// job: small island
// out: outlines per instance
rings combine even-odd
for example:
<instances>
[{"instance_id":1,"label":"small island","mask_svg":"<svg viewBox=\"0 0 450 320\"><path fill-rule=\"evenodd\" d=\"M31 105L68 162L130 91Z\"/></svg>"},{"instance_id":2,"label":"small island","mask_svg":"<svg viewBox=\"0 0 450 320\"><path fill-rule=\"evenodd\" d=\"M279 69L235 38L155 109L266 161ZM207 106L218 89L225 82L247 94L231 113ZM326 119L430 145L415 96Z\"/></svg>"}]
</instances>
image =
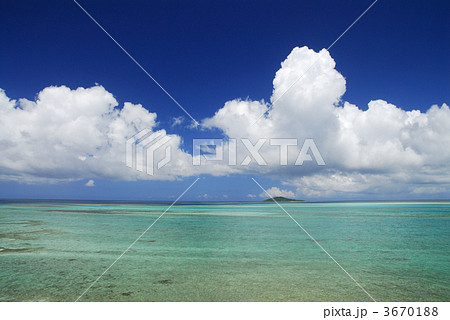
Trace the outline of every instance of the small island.
<instances>
[{"instance_id":1,"label":"small island","mask_svg":"<svg viewBox=\"0 0 450 320\"><path fill-rule=\"evenodd\" d=\"M278 197L269 198L263 201L264 202L296 202L305 202L305 200L299 200L286 198L281 196L276 196Z\"/></svg>"}]
</instances>

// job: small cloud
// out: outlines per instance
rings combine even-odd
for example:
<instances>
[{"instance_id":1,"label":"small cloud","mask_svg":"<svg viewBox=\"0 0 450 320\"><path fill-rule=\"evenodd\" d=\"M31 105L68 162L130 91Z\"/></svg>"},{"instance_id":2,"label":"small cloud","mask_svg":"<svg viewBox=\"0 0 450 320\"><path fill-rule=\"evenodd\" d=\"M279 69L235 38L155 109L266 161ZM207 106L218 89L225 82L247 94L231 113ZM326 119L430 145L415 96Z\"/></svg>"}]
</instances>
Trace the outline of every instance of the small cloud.
<instances>
[{"instance_id":1,"label":"small cloud","mask_svg":"<svg viewBox=\"0 0 450 320\"><path fill-rule=\"evenodd\" d=\"M172 122L171 126L173 129L173 127L181 125L185 120L186 119L182 116L178 116L180 117L174 117L172 118Z\"/></svg>"},{"instance_id":2,"label":"small cloud","mask_svg":"<svg viewBox=\"0 0 450 320\"><path fill-rule=\"evenodd\" d=\"M95 185L95 181L91 179L91 180L88 181L85 185L85 186L90 187L94 187Z\"/></svg>"},{"instance_id":3,"label":"small cloud","mask_svg":"<svg viewBox=\"0 0 450 320\"><path fill-rule=\"evenodd\" d=\"M225 194L224 193L223 198L227 199L229 196Z\"/></svg>"},{"instance_id":4,"label":"small cloud","mask_svg":"<svg viewBox=\"0 0 450 320\"><path fill-rule=\"evenodd\" d=\"M277 197L294 198L295 196L294 192L292 191L279 189L278 187L273 187L269 189L268 188L267 192L262 192L259 196L262 198L267 198L267 193L269 193L271 197Z\"/></svg>"},{"instance_id":5,"label":"small cloud","mask_svg":"<svg viewBox=\"0 0 450 320\"><path fill-rule=\"evenodd\" d=\"M423 187L418 187L413 189L411 193L414 194L434 194L445 193L446 189L445 187L435 186L427 186Z\"/></svg>"},{"instance_id":6,"label":"small cloud","mask_svg":"<svg viewBox=\"0 0 450 320\"><path fill-rule=\"evenodd\" d=\"M200 195L199 194L198 198L204 198L204 199L208 198L208 194L204 193L206 194Z\"/></svg>"},{"instance_id":7,"label":"small cloud","mask_svg":"<svg viewBox=\"0 0 450 320\"><path fill-rule=\"evenodd\" d=\"M250 198L256 198L257 196L253 194L248 194L247 197Z\"/></svg>"},{"instance_id":8,"label":"small cloud","mask_svg":"<svg viewBox=\"0 0 450 320\"><path fill-rule=\"evenodd\" d=\"M199 123L195 121L192 120L191 122L187 127L187 128L192 129L196 129L199 125Z\"/></svg>"}]
</instances>

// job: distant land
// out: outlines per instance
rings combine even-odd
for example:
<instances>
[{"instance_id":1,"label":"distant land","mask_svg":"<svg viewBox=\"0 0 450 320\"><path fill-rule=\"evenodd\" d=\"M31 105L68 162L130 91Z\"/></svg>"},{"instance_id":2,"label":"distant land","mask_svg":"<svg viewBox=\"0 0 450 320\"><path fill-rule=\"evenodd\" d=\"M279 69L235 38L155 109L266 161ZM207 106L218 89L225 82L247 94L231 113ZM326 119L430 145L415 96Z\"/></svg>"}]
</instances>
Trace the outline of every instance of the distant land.
<instances>
[{"instance_id":1,"label":"distant land","mask_svg":"<svg viewBox=\"0 0 450 320\"><path fill-rule=\"evenodd\" d=\"M264 202L274 202L274 199L277 202L303 202L306 200L301 200L291 199L279 196L277 197L269 198L263 201Z\"/></svg>"}]
</instances>

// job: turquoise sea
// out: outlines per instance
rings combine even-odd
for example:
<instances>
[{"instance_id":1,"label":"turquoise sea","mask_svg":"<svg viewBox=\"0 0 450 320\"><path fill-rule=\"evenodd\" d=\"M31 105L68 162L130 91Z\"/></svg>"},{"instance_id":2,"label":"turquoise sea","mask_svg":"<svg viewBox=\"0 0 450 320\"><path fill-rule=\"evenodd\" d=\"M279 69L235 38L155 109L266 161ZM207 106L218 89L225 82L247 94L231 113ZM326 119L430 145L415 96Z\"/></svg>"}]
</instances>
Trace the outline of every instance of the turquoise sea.
<instances>
[{"instance_id":1,"label":"turquoise sea","mask_svg":"<svg viewBox=\"0 0 450 320\"><path fill-rule=\"evenodd\" d=\"M369 297L274 203L185 203L173 206L79 301L370 301ZM0 205L0 301L74 301L157 218L170 204L43 201L15 203L4 200ZM364 202L320 203L282 203L283 207L354 277L377 301L450 301L450 202Z\"/></svg>"}]
</instances>

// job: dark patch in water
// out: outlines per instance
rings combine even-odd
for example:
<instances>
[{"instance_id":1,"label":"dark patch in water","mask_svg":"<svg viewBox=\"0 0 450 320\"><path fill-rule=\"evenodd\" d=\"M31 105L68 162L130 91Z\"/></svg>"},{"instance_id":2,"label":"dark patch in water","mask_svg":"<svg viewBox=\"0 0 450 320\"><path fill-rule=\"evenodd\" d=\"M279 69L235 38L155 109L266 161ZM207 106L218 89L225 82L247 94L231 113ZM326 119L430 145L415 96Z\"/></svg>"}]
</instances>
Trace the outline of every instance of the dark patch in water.
<instances>
[{"instance_id":1,"label":"dark patch in water","mask_svg":"<svg viewBox=\"0 0 450 320\"><path fill-rule=\"evenodd\" d=\"M395 261L408 261L411 259L399 257L394 257L392 258L386 258L386 260Z\"/></svg>"},{"instance_id":2,"label":"dark patch in water","mask_svg":"<svg viewBox=\"0 0 450 320\"><path fill-rule=\"evenodd\" d=\"M71 258L67 260L69 261L72 262L70 261L75 261L77 259L73 258Z\"/></svg>"},{"instance_id":3,"label":"dark patch in water","mask_svg":"<svg viewBox=\"0 0 450 320\"><path fill-rule=\"evenodd\" d=\"M81 210L65 209L48 209L50 210L45 210L43 211L50 212L70 213L74 213L103 214L133 214L140 213L138 214L144 213L142 214L155 213L161 213L161 210L156 210L152 209L146 210L128 210L130 211L124 210L87 210L79 209Z\"/></svg>"},{"instance_id":4,"label":"dark patch in water","mask_svg":"<svg viewBox=\"0 0 450 320\"><path fill-rule=\"evenodd\" d=\"M38 250L43 249L43 247L29 248L12 248L0 247L0 254L20 253L24 253L33 252Z\"/></svg>"},{"instance_id":5,"label":"dark patch in water","mask_svg":"<svg viewBox=\"0 0 450 320\"><path fill-rule=\"evenodd\" d=\"M28 226L36 226L46 224L42 221L36 220L30 220L22 223Z\"/></svg>"},{"instance_id":6,"label":"dark patch in water","mask_svg":"<svg viewBox=\"0 0 450 320\"><path fill-rule=\"evenodd\" d=\"M124 296L129 296L134 293L130 291L131 292L125 292L121 294Z\"/></svg>"},{"instance_id":7,"label":"dark patch in water","mask_svg":"<svg viewBox=\"0 0 450 320\"><path fill-rule=\"evenodd\" d=\"M27 236L27 232L23 233L17 233L11 232L9 233L0 233L0 239L4 239L23 240L32 240L36 238L28 235Z\"/></svg>"},{"instance_id":8,"label":"dark patch in water","mask_svg":"<svg viewBox=\"0 0 450 320\"><path fill-rule=\"evenodd\" d=\"M44 223L43 221L35 220L28 220L30 221L12 222L4 222L0 224L11 225L23 225L28 227L31 226L36 226L43 225Z\"/></svg>"},{"instance_id":9,"label":"dark patch in water","mask_svg":"<svg viewBox=\"0 0 450 320\"><path fill-rule=\"evenodd\" d=\"M152 243L156 241L157 240L145 240L143 241Z\"/></svg>"},{"instance_id":10,"label":"dark patch in water","mask_svg":"<svg viewBox=\"0 0 450 320\"><path fill-rule=\"evenodd\" d=\"M163 284L171 284L172 282L172 280L170 279L166 279L162 280L159 280L158 283Z\"/></svg>"},{"instance_id":11,"label":"dark patch in water","mask_svg":"<svg viewBox=\"0 0 450 320\"><path fill-rule=\"evenodd\" d=\"M37 239L37 235L42 233L45 234L58 234L63 233L62 231L51 229L41 229L39 230L30 231L22 232L16 232L0 233L0 239L4 239L23 240L33 240Z\"/></svg>"}]
</instances>

